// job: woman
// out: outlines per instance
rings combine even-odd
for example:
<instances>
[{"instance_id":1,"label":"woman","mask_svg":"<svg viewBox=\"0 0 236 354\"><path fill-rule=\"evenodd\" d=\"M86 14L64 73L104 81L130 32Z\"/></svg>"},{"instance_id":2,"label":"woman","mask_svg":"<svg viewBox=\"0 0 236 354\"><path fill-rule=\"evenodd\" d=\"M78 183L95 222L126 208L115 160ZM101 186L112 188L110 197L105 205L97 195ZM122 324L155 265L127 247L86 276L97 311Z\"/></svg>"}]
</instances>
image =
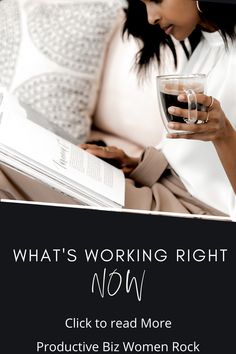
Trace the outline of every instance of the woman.
<instances>
[{"instance_id":1,"label":"woman","mask_svg":"<svg viewBox=\"0 0 236 354\"><path fill-rule=\"evenodd\" d=\"M124 30L135 37L141 39L143 46L137 56L137 66L140 74L146 69L151 61L157 59L160 64L161 58L161 51L164 46L169 46L177 62L176 54L171 36L180 41L189 41L191 50L181 73L202 73L207 74L208 80L207 85L209 94L197 94L197 101L206 106L206 112L201 112L201 119L205 124L168 123L170 129L189 131L193 134L168 134L157 148L146 148L140 159L135 159L128 156L122 151L114 147L104 148L86 144L81 147L102 158L110 158L119 160L121 167L127 176L126 207L129 208L216 215L230 215L234 218L236 213L236 102L234 97L236 90L236 18L235 13L236 5L230 4L190 0L129 0ZM187 117L188 112L178 107L168 107L172 115ZM179 97L179 101L186 101L186 96Z\"/></svg>"}]
</instances>

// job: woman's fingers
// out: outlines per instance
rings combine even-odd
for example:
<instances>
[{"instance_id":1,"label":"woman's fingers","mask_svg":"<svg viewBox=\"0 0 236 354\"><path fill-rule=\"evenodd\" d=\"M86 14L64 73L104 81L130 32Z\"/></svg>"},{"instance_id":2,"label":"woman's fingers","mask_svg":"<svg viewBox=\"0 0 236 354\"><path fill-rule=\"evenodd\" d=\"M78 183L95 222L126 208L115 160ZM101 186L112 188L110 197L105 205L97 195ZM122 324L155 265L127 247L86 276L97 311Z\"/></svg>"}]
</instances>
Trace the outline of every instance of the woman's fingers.
<instances>
[{"instance_id":1,"label":"woman's fingers","mask_svg":"<svg viewBox=\"0 0 236 354\"><path fill-rule=\"evenodd\" d=\"M183 109L179 107L176 107L172 106L168 108L168 112L172 115L179 117L184 117L182 118L188 119L188 111L187 109ZM208 112L202 111L198 111L197 115L197 119L202 121L206 121L207 119ZM193 110L193 117L195 114L195 110Z\"/></svg>"},{"instance_id":2,"label":"woman's fingers","mask_svg":"<svg viewBox=\"0 0 236 354\"><path fill-rule=\"evenodd\" d=\"M125 155L124 151L113 146L99 146L95 144L80 144L79 146L83 149L96 156L101 158L110 159L114 159L118 161L122 164L124 161L126 155Z\"/></svg>"},{"instance_id":3,"label":"woman's fingers","mask_svg":"<svg viewBox=\"0 0 236 354\"><path fill-rule=\"evenodd\" d=\"M101 157L105 157L107 153L103 148L102 146L98 146L93 144L80 144L80 147L85 150L94 155Z\"/></svg>"},{"instance_id":4,"label":"woman's fingers","mask_svg":"<svg viewBox=\"0 0 236 354\"><path fill-rule=\"evenodd\" d=\"M167 134L168 139L169 138L176 139L185 139L194 140L209 141L214 140L215 136L214 132L206 132L202 133L171 133Z\"/></svg>"},{"instance_id":5,"label":"woman's fingers","mask_svg":"<svg viewBox=\"0 0 236 354\"><path fill-rule=\"evenodd\" d=\"M200 138L200 140L210 140L218 137L219 133L222 129L225 118L224 113L222 110L219 102L211 96L209 96L202 94L196 94L197 102L202 105L202 109L198 111L197 120L195 124L190 124L175 122L169 122L168 125L170 129L187 131L185 132L190 133L196 134L194 135L186 137L184 134L185 139L196 139ZM178 107L174 107L172 106L168 108L169 113L177 117L182 117L186 120L188 117L188 110ZM178 100L182 102L187 101L187 96L182 94L178 96ZM177 135L173 134L169 134L168 136L173 138ZM179 134L177 138L183 137L183 134Z\"/></svg>"},{"instance_id":6,"label":"woman's fingers","mask_svg":"<svg viewBox=\"0 0 236 354\"><path fill-rule=\"evenodd\" d=\"M169 128L175 130L183 130L187 132L200 133L206 132L210 132L215 130L215 123L213 122L208 121L207 123L203 124L191 124L175 122L169 122L168 125Z\"/></svg>"},{"instance_id":7,"label":"woman's fingers","mask_svg":"<svg viewBox=\"0 0 236 354\"><path fill-rule=\"evenodd\" d=\"M109 160L114 160L118 161L118 165L117 163L115 164L111 162L110 163L122 169L125 174L129 174L138 164L139 162L139 158L134 158L129 156L122 150L113 146L98 146L94 144L80 144L81 148L98 157Z\"/></svg>"},{"instance_id":8,"label":"woman's fingers","mask_svg":"<svg viewBox=\"0 0 236 354\"><path fill-rule=\"evenodd\" d=\"M172 138L178 138L193 139L207 141L212 141L218 138L220 134L221 134L225 127L225 116L222 110L219 102L211 96L209 96L202 94L196 94L197 102L202 105L202 110L198 110L197 121L195 124L190 124L175 122L169 122L168 125L169 128L178 132L176 133L172 132L167 135L167 137ZM167 109L173 115L179 117L188 118L188 110L177 107L172 107L172 106ZM182 94L178 96L178 100L182 102L187 102L187 96ZM187 133L179 132L177 131L183 131Z\"/></svg>"},{"instance_id":9,"label":"woman's fingers","mask_svg":"<svg viewBox=\"0 0 236 354\"><path fill-rule=\"evenodd\" d=\"M206 107L206 111L208 109L213 109L213 105L215 107L220 104L219 103L218 100L217 100L211 96L208 96L204 94L196 94L197 101L200 105L201 104ZM181 102L187 102L187 96L184 94L182 94L178 96L178 100Z\"/></svg>"},{"instance_id":10,"label":"woman's fingers","mask_svg":"<svg viewBox=\"0 0 236 354\"><path fill-rule=\"evenodd\" d=\"M202 94L197 94L196 96L198 104L202 105L202 109L198 111L197 117L198 121L205 122L209 120L209 115L212 110L219 111L220 109L220 105L218 101L211 96L209 96ZM179 107L172 106L168 108L168 112L173 115L178 117L182 117L186 119L188 118L188 111L187 109L183 109ZM181 102L186 102L187 104L187 96L183 94L182 94L178 96L178 100ZM213 120L215 119L214 115L211 115ZM195 110L193 110L193 115L195 114Z\"/></svg>"}]
</instances>

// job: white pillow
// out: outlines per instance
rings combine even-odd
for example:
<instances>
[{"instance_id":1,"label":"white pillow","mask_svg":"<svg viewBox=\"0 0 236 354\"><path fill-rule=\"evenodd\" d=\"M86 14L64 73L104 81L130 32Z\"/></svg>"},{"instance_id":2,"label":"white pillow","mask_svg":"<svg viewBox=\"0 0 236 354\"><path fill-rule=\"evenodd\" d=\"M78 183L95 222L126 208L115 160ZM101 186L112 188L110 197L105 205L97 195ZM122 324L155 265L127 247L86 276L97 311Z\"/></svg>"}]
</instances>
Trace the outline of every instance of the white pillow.
<instances>
[{"instance_id":1,"label":"white pillow","mask_svg":"<svg viewBox=\"0 0 236 354\"><path fill-rule=\"evenodd\" d=\"M30 116L35 114L39 123L53 130L60 129L68 134L69 139L77 143L85 141L90 131L91 119L96 103L105 53L109 40L117 25L118 15L121 10L120 0L1 0L0 5L0 36L1 40L0 53L0 84L16 95L26 108L29 108Z\"/></svg>"}]
</instances>

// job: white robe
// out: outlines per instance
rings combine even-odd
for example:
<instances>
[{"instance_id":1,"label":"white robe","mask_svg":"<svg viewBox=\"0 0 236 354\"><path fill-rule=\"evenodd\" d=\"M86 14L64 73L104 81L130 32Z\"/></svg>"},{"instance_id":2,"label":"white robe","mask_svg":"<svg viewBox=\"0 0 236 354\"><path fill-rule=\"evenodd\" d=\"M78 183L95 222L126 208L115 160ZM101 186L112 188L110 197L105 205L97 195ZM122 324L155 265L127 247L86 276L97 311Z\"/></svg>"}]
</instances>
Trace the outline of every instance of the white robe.
<instances>
[{"instance_id":1,"label":"white robe","mask_svg":"<svg viewBox=\"0 0 236 354\"><path fill-rule=\"evenodd\" d=\"M195 197L209 205L229 215L236 220L236 196L229 181L212 142L208 142L180 139L176 140L168 139L164 139L159 147L161 146L162 150L168 161L178 174L188 191ZM225 51L225 46L222 38L218 32L210 33L203 32L204 37L193 53L189 61L185 63L182 69L182 73L188 74L193 73L200 73L207 74L207 86L205 92L219 100L226 115L236 130L236 44L229 43L229 50Z\"/></svg>"}]
</instances>

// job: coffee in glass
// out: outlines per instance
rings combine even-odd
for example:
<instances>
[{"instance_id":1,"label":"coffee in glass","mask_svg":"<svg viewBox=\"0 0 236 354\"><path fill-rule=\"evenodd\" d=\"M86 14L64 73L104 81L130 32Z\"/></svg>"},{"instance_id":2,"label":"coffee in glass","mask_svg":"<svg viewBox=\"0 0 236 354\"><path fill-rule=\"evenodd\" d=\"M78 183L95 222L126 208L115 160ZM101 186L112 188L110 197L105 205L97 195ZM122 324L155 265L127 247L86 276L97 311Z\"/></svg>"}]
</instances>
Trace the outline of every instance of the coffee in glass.
<instances>
[{"instance_id":1,"label":"coffee in glass","mask_svg":"<svg viewBox=\"0 0 236 354\"><path fill-rule=\"evenodd\" d=\"M163 122L167 130L169 131L171 130L167 127L168 122L177 122L191 124L198 123L198 111L204 111L205 107L197 102L196 94L204 93L205 87L206 76L203 74L194 74L192 75L169 75L157 76L157 90L161 113ZM172 106L179 107L188 110L188 118L176 116L168 112L168 108ZM180 102L177 97L181 94L185 94L187 97L187 102Z\"/></svg>"}]
</instances>

